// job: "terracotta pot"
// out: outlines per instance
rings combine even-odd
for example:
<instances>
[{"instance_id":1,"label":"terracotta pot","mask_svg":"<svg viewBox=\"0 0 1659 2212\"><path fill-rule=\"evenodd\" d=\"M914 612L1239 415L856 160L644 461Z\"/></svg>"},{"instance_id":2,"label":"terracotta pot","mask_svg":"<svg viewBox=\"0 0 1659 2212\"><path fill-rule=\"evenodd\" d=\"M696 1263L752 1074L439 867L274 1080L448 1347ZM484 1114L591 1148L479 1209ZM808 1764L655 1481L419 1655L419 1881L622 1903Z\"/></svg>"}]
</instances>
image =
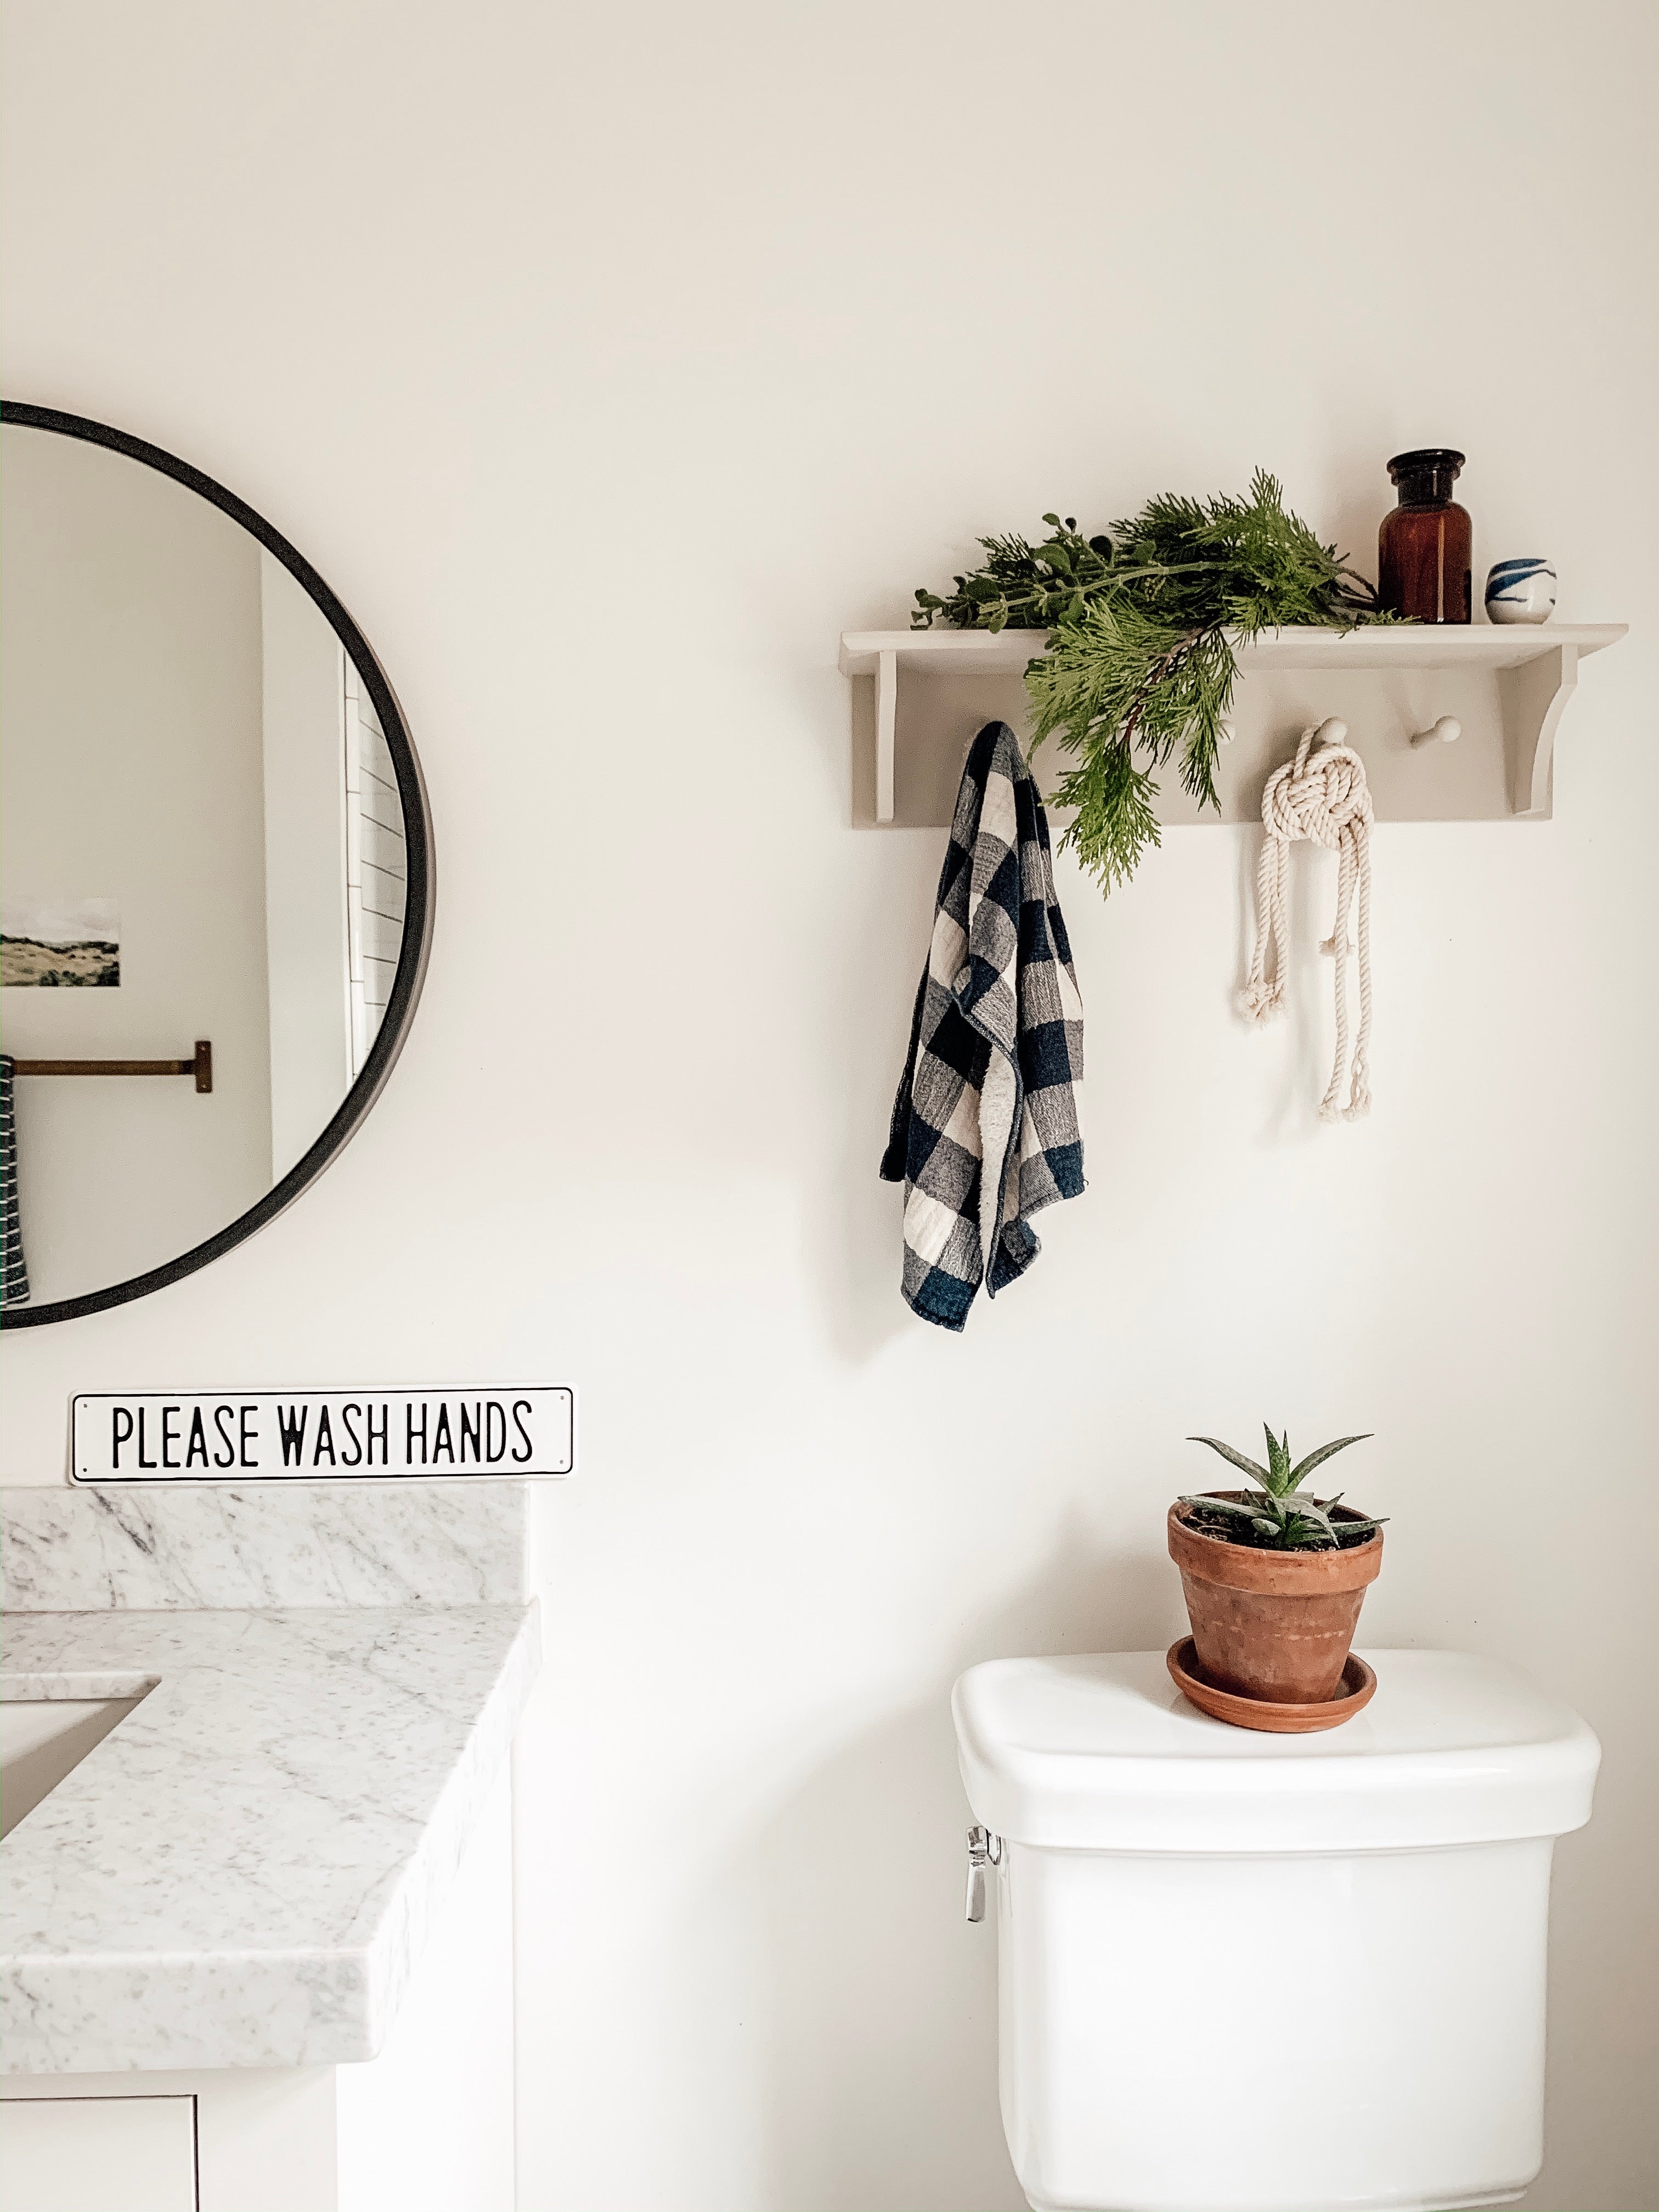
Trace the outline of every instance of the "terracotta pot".
<instances>
[{"instance_id":1,"label":"terracotta pot","mask_svg":"<svg viewBox=\"0 0 1659 2212\"><path fill-rule=\"evenodd\" d=\"M1229 1543L1189 1526L1193 1510L1178 1503L1169 1510L1169 1552L1180 1570L1197 1658L1205 1675L1219 1687L1244 1697L1290 1704L1319 1704L1336 1696L1356 1628L1365 1588L1379 1572L1383 1543L1380 1528L1361 1544L1339 1551L1274 1551ZM1334 1518L1363 1520L1365 1516L1339 1505ZM1218 1497L1249 1502L1250 1492L1218 1492Z\"/></svg>"}]
</instances>

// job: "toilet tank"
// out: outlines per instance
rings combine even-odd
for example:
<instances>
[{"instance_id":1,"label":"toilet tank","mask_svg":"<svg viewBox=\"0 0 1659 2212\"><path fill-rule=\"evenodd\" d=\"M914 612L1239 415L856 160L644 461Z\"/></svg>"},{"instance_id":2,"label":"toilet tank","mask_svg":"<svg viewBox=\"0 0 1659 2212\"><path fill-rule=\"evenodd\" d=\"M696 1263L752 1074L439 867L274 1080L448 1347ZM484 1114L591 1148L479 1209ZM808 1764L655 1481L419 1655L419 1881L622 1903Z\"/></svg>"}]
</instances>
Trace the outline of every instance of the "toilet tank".
<instances>
[{"instance_id":1,"label":"toilet tank","mask_svg":"<svg viewBox=\"0 0 1659 2212\"><path fill-rule=\"evenodd\" d=\"M1204 1717L1174 1689L1160 1652L988 1662L959 1679L952 1699L964 1786L997 1864L1000 2105L1013 2166L1030 2204L1044 2212L1403 2212L1510 2202L1540 2165L1548 1888L1553 1839L1589 1820L1600 1745L1582 1719L1498 1662L1446 1651L1370 1653L1379 1686L1367 1709L1333 1731L1299 1736L1249 1732Z\"/></svg>"}]
</instances>

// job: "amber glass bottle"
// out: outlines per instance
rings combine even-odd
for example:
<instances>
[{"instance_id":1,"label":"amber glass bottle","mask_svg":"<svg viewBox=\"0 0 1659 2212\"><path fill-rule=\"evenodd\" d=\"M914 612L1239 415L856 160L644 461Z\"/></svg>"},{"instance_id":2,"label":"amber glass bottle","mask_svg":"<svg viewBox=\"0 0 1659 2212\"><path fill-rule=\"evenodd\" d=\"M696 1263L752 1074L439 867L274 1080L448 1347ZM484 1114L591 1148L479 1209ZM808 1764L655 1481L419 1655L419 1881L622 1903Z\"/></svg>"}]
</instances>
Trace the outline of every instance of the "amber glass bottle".
<instances>
[{"instance_id":1,"label":"amber glass bottle","mask_svg":"<svg viewBox=\"0 0 1659 2212\"><path fill-rule=\"evenodd\" d=\"M1466 456L1450 449L1418 449L1395 456L1387 465L1398 492L1398 506L1385 517L1379 533L1379 599L1386 610L1429 623L1468 624L1472 621L1472 525L1468 512L1452 499L1451 491Z\"/></svg>"}]
</instances>

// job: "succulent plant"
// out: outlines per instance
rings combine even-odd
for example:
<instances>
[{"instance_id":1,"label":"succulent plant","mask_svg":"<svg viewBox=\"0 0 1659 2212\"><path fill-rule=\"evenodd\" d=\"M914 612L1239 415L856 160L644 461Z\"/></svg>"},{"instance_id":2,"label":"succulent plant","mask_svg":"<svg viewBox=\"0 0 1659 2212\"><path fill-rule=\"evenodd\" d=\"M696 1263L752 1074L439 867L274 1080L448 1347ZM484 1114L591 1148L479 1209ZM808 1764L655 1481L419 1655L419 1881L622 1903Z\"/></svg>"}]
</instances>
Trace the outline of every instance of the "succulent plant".
<instances>
[{"instance_id":1,"label":"succulent plant","mask_svg":"<svg viewBox=\"0 0 1659 2212\"><path fill-rule=\"evenodd\" d=\"M1263 1494L1245 1503L1207 1494L1183 1496L1179 1502L1231 1523L1225 1532L1235 1540L1269 1549L1340 1548L1344 1542L1364 1539L1382 1524L1379 1520L1355 1517L1334 1523L1331 1516L1343 1493L1322 1500L1299 1490L1305 1477L1334 1455L1357 1442L1368 1440L1367 1435L1346 1436L1321 1446L1293 1466L1286 1431L1279 1438L1264 1424L1268 1459L1266 1468L1218 1439L1202 1436L1187 1439L1206 1445L1251 1479Z\"/></svg>"}]
</instances>

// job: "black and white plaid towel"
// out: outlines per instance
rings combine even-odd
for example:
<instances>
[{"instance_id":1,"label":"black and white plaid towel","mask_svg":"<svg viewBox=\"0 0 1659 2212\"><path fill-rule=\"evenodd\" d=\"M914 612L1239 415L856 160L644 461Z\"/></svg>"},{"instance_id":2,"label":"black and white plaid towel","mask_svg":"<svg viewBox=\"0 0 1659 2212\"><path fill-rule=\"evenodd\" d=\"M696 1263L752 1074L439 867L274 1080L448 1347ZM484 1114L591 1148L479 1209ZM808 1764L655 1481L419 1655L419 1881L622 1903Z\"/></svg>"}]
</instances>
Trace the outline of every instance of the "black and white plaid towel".
<instances>
[{"instance_id":1,"label":"black and white plaid towel","mask_svg":"<svg viewBox=\"0 0 1659 2212\"><path fill-rule=\"evenodd\" d=\"M907 1066L898 1090L881 1177L905 1183L902 1297L919 1316L959 1332L982 1277L991 1297L1024 1272L1041 1248L1029 1219L1043 1207L1084 1191L1081 1105L1083 1013L1065 927L1056 900L1046 816L1017 739L1006 724L991 723L980 732L968 756L940 883L931 948L915 1005Z\"/></svg>"},{"instance_id":2,"label":"black and white plaid towel","mask_svg":"<svg viewBox=\"0 0 1659 2212\"><path fill-rule=\"evenodd\" d=\"M18 1193L14 1088L15 1064L11 1055L0 1055L0 1304L15 1305L29 1301L29 1287L22 1241Z\"/></svg>"}]
</instances>

